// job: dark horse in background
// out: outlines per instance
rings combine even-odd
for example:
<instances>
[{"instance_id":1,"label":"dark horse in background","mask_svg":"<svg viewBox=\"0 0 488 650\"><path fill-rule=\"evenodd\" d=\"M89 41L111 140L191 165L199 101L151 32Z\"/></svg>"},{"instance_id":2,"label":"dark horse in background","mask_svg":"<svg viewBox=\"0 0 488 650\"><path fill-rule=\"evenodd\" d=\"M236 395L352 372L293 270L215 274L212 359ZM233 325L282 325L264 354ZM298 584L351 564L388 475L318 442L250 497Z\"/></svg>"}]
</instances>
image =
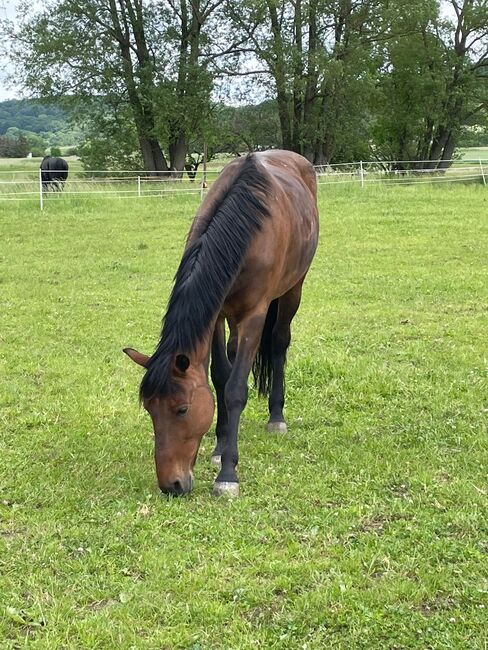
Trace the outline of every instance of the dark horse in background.
<instances>
[{"instance_id":1,"label":"dark horse in background","mask_svg":"<svg viewBox=\"0 0 488 650\"><path fill-rule=\"evenodd\" d=\"M60 191L64 188L64 184L68 177L68 171L69 167L67 161L60 157L45 156L40 164L42 186L44 191L51 189L54 191Z\"/></svg>"},{"instance_id":2,"label":"dark horse in background","mask_svg":"<svg viewBox=\"0 0 488 650\"><path fill-rule=\"evenodd\" d=\"M269 431L287 431L283 415L284 397L284 365L290 338L290 324L300 304L303 283L316 249L318 240L318 214L316 200L316 177L312 165L300 155L286 151L266 151L237 159L226 166L207 194L192 224L165 315L160 341L154 354L149 357L130 348L124 350L133 361L147 369L140 386L140 398L154 425L156 471L160 490L174 495L188 493L192 487L194 466L202 437L211 426L214 412L214 399L208 383L208 368L211 355L211 375L217 396L218 414L216 426L217 443L211 460L221 468L214 486L214 494L238 495L239 489L237 473L239 420L248 398L248 377L252 369L260 394L269 394ZM225 321L229 324L230 338L226 348Z\"/></svg>"}]
</instances>

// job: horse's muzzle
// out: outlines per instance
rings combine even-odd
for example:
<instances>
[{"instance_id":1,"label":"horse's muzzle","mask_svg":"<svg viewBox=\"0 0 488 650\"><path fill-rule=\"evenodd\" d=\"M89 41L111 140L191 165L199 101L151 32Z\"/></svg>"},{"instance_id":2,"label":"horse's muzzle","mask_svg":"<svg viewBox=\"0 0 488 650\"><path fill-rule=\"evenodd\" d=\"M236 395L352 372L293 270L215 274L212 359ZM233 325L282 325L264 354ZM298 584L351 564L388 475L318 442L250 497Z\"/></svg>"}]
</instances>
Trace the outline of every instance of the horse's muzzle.
<instances>
[{"instance_id":1,"label":"horse's muzzle","mask_svg":"<svg viewBox=\"0 0 488 650\"><path fill-rule=\"evenodd\" d=\"M182 477L173 481L169 482L164 485L160 485L160 488L163 493L173 496L182 496L187 494L191 492L193 485L193 478L191 474L186 477Z\"/></svg>"}]
</instances>

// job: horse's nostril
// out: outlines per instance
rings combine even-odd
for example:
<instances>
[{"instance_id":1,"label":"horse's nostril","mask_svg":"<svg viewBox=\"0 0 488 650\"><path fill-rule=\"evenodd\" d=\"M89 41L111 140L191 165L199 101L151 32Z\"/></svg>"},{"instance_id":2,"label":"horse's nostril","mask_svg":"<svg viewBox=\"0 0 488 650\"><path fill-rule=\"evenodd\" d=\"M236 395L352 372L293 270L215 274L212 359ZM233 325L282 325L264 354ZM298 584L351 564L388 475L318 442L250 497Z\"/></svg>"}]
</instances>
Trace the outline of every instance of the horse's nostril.
<instances>
[{"instance_id":1,"label":"horse's nostril","mask_svg":"<svg viewBox=\"0 0 488 650\"><path fill-rule=\"evenodd\" d=\"M176 496L186 493L180 480L176 480L167 484L165 487L161 487L161 492Z\"/></svg>"},{"instance_id":2,"label":"horse's nostril","mask_svg":"<svg viewBox=\"0 0 488 650\"><path fill-rule=\"evenodd\" d=\"M160 490L164 493L175 496L179 496L187 494L192 491L193 482L193 478L191 472L187 477L185 476L179 478L179 479L165 483L164 485L160 485Z\"/></svg>"},{"instance_id":3,"label":"horse's nostril","mask_svg":"<svg viewBox=\"0 0 488 650\"><path fill-rule=\"evenodd\" d=\"M180 481L179 480L175 480L177 481L174 481L171 487L172 492L175 494L181 494L184 492L183 487Z\"/></svg>"}]
</instances>

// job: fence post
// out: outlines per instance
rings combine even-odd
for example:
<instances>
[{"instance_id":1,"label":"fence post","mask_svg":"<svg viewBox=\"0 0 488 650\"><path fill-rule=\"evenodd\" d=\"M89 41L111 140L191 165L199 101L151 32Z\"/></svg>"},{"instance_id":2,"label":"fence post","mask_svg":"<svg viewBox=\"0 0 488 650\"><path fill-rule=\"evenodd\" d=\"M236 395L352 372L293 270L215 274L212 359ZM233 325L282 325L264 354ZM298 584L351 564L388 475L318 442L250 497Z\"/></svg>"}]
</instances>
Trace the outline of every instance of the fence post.
<instances>
[{"instance_id":1,"label":"fence post","mask_svg":"<svg viewBox=\"0 0 488 650\"><path fill-rule=\"evenodd\" d=\"M141 180L140 176L137 177L138 187L138 196L140 199L141 195Z\"/></svg>"},{"instance_id":2,"label":"fence post","mask_svg":"<svg viewBox=\"0 0 488 650\"><path fill-rule=\"evenodd\" d=\"M39 170L39 188L40 206L40 210L43 211L43 196L42 177L42 171L40 167Z\"/></svg>"},{"instance_id":3,"label":"fence post","mask_svg":"<svg viewBox=\"0 0 488 650\"><path fill-rule=\"evenodd\" d=\"M206 142L204 142L203 151L203 176L201 184L200 193L200 200L203 200L204 190L207 184L206 182L207 174L207 146Z\"/></svg>"},{"instance_id":4,"label":"fence post","mask_svg":"<svg viewBox=\"0 0 488 650\"><path fill-rule=\"evenodd\" d=\"M479 158L479 162L481 173L482 178L483 182L483 185L486 186L486 180L484 171L481 158L480 160Z\"/></svg>"},{"instance_id":5,"label":"fence post","mask_svg":"<svg viewBox=\"0 0 488 650\"><path fill-rule=\"evenodd\" d=\"M361 188L365 187L364 186L364 176L363 165L363 161L360 161L360 178Z\"/></svg>"}]
</instances>

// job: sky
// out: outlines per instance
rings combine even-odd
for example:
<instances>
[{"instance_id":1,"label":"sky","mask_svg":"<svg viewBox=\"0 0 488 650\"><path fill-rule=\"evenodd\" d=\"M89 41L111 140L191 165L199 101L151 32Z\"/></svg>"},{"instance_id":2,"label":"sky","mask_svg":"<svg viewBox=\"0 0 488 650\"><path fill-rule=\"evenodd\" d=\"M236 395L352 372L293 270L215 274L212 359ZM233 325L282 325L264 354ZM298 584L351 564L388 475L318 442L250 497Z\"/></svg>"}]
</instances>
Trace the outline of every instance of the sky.
<instances>
[{"instance_id":1,"label":"sky","mask_svg":"<svg viewBox=\"0 0 488 650\"><path fill-rule=\"evenodd\" d=\"M13 89L7 89L5 81L5 76L10 71L8 59L0 55L0 101L20 97L19 89L11 88ZM0 19L4 19L6 18L13 19L15 16L16 0L0 0Z\"/></svg>"}]
</instances>

